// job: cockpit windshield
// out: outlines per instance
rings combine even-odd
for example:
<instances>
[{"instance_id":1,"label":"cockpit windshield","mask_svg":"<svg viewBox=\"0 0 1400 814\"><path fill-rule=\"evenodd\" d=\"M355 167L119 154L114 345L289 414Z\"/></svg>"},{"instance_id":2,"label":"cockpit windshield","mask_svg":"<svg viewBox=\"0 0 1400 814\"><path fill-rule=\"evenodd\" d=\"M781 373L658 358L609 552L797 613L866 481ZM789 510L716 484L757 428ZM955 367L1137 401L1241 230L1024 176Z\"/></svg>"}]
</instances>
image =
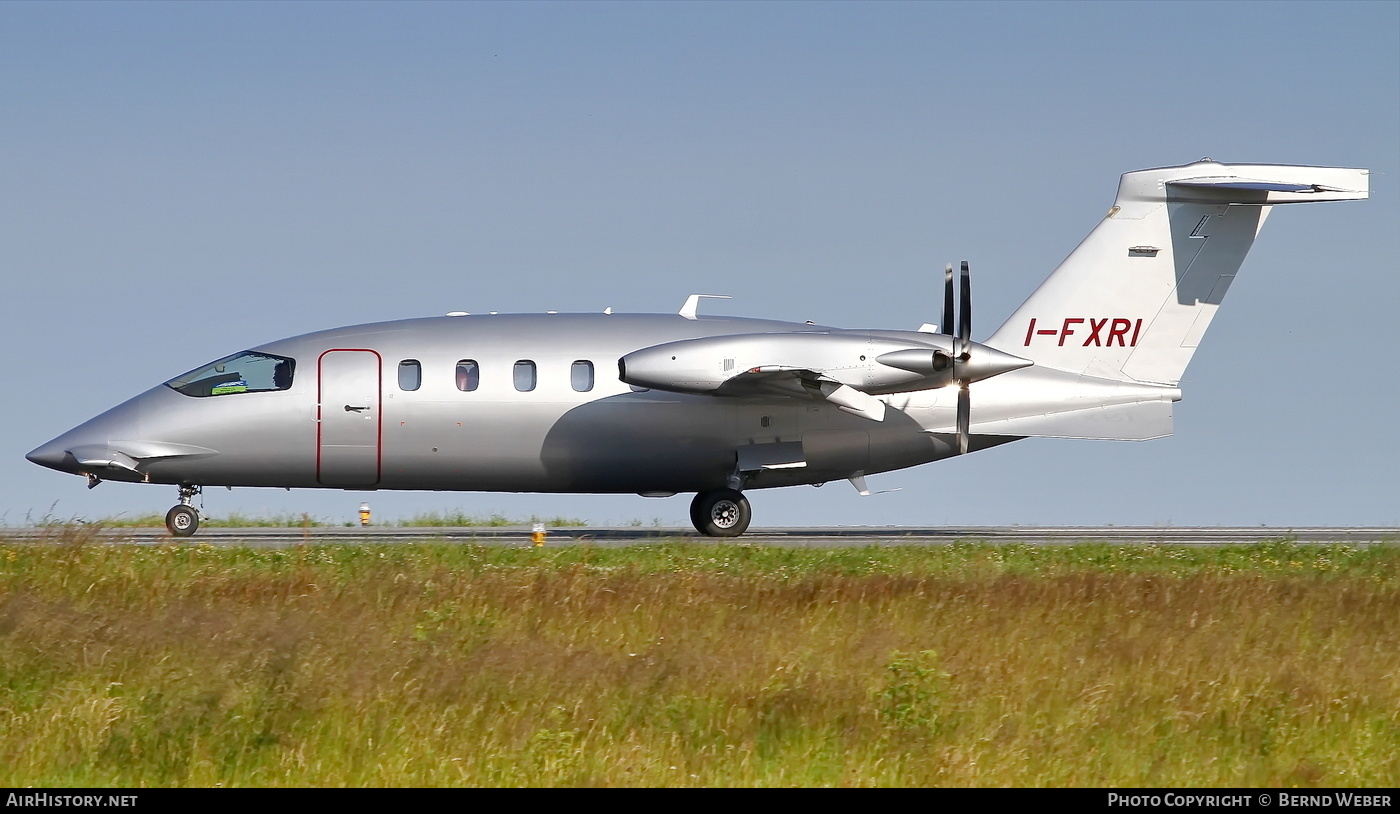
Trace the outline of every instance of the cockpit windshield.
<instances>
[{"instance_id":1,"label":"cockpit windshield","mask_svg":"<svg viewBox=\"0 0 1400 814\"><path fill-rule=\"evenodd\" d=\"M199 397L225 395L241 393L286 390L291 386L295 364L293 359L274 355L245 351L219 360L166 382L167 386L185 395Z\"/></svg>"}]
</instances>

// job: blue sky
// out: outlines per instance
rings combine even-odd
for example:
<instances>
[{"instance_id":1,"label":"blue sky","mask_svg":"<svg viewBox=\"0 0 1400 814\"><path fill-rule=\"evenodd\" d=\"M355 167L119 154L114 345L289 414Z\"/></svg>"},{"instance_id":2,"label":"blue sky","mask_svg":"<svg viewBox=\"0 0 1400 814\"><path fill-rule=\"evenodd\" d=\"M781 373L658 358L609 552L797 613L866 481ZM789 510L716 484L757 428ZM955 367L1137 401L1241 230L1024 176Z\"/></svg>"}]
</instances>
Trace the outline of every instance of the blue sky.
<instances>
[{"instance_id":1,"label":"blue sky","mask_svg":"<svg viewBox=\"0 0 1400 814\"><path fill-rule=\"evenodd\" d=\"M29 465L23 452L135 393L221 355L278 338L339 325L461 311L673 311L694 290L735 295L709 311L860 327L912 328L939 317L938 271L946 261L971 260L977 309L974 338L985 338L1102 217L1122 172L1195 160L1362 166L1374 170L1369 202L1281 208L1273 214L1183 382L1174 438L1142 443L1028 440L966 458L871 478L871 487L901 491L860 499L847 484L754 493L755 524L1400 524L1396 306L1400 301L1400 3L39 3L0 3L0 366L11 393L0 430L0 525L49 514L69 518L165 511L175 489L110 483L88 493L81 480ZM687 498L380 493L367 497L383 518L441 509L685 525ZM210 513L299 511L349 519L363 493L219 489L205 496Z\"/></svg>"}]
</instances>

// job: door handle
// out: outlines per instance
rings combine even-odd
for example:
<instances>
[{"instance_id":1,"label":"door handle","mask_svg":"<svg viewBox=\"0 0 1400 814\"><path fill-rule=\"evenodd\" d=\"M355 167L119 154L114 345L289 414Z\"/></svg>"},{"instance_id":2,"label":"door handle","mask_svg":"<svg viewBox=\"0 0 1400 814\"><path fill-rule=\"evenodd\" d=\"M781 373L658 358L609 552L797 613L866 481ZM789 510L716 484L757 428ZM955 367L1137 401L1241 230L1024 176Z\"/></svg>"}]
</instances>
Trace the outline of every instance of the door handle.
<instances>
[{"instance_id":1,"label":"door handle","mask_svg":"<svg viewBox=\"0 0 1400 814\"><path fill-rule=\"evenodd\" d=\"M369 406L359 406L345 405L344 409L348 412L354 412L361 413L370 409Z\"/></svg>"}]
</instances>

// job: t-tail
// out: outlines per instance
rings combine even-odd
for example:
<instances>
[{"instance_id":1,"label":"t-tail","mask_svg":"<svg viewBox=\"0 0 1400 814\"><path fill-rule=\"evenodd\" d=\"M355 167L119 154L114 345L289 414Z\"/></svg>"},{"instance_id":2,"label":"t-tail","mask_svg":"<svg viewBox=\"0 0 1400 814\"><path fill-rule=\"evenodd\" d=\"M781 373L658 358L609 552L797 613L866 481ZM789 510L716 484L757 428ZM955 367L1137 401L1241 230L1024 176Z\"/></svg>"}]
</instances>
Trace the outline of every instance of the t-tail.
<instances>
[{"instance_id":1,"label":"t-tail","mask_svg":"<svg viewBox=\"0 0 1400 814\"><path fill-rule=\"evenodd\" d=\"M1368 195L1368 170L1284 165L1224 164L1205 159L1189 165L1134 171L1122 176L1114 205L1099 224L986 343L996 348L1034 361L1036 365L1102 379L1177 385L1274 204L1365 199Z\"/></svg>"}]
</instances>

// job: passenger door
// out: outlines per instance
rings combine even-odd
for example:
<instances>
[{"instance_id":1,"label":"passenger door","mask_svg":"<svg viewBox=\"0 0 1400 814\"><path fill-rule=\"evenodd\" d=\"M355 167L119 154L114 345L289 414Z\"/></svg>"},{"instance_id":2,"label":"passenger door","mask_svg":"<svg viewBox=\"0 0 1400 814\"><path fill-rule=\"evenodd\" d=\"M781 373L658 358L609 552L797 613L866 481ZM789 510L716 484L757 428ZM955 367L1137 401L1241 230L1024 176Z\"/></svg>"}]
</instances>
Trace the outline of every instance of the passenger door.
<instances>
[{"instance_id":1,"label":"passenger door","mask_svg":"<svg viewBox=\"0 0 1400 814\"><path fill-rule=\"evenodd\" d=\"M318 365L319 373L317 427L317 479L323 485L347 488L375 486L380 480L381 408L382 359L376 351L361 349L337 349L322 353Z\"/></svg>"}]
</instances>

